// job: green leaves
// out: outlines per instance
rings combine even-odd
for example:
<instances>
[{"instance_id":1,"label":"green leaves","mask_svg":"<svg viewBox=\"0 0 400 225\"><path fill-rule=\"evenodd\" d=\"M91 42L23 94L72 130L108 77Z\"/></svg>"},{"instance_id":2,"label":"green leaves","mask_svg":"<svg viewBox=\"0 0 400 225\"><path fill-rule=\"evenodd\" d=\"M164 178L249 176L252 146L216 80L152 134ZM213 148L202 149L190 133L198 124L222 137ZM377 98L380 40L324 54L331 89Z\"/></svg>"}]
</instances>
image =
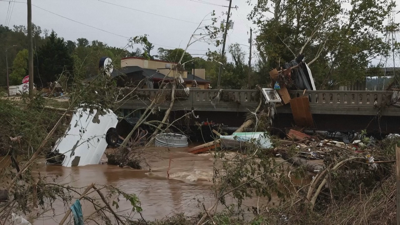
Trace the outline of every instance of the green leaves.
<instances>
[{"instance_id":1,"label":"green leaves","mask_svg":"<svg viewBox=\"0 0 400 225\"><path fill-rule=\"evenodd\" d=\"M142 57L146 58L147 59L154 59L155 56L151 55L151 50L154 49L154 45L147 39L148 35L146 34L141 36L137 36L133 37L130 41L131 43L131 47L133 47L133 44L142 44L143 46L143 50Z\"/></svg>"},{"instance_id":2,"label":"green leaves","mask_svg":"<svg viewBox=\"0 0 400 225\"><path fill-rule=\"evenodd\" d=\"M13 62L12 71L13 71L10 75L10 85L18 85L22 83L22 79L27 75L28 75L28 50L26 49L22 49L24 50L19 51Z\"/></svg>"},{"instance_id":3,"label":"green leaves","mask_svg":"<svg viewBox=\"0 0 400 225\"><path fill-rule=\"evenodd\" d=\"M70 51L68 48L66 43L63 38L58 38L56 33L53 31L47 39L44 45L37 51L35 63L37 68L35 71L35 82L38 86L43 87L47 87L49 82L53 82L57 80L60 74L68 75L72 74L74 61L69 53Z\"/></svg>"},{"instance_id":4,"label":"green leaves","mask_svg":"<svg viewBox=\"0 0 400 225\"><path fill-rule=\"evenodd\" d=\"M109 190L114 192L118 194L123 196L127 201L129 201L132 207L132 210L140 213L141 211L142 213L142 208L141 208L139 199L138 198L135 194L129 194L111 186L110 185ZM115 201L113 201L113 206L115 205L117 208L117 210L119 206L117 202ZM119 197L118 200L119 202Z\"/></svg>"},{"instance_id":5,"label":"green leaves","mask_svg":"<svg viewBox=\"0 0 400 225\"><path fill-rule=\"evenodd\" d=\"M175 63L179 63L179 61L181 57L184 52L184 49L179 48L173 49L168 49L160 48L158 49L159 55L159 59L162 60ZM181 63L184 64L185 68L185 70L191 73L191 71L194 67L194 65L195 61L193 61L193 57L187 52L186 51L183 57Z\"/></svg>"},{"instance_id":6,"label":"green leaves","mask_svg":"<svg viewBox=\"0 0 400 225\"><path fill-rule=\"evenodd\" d=\"M332 1L320 0L316 1L306 0L297 1L293 0L253 0L256 4L248 17L260 28L260 33L257 38L257 47L260 53L266 60L260 62L267 71L284 65L284 63L293 60L297 54L302 53L306 56L305 60L310 66L319 89L328 88L329 84L342 85L348 85L364 78L366 69L374 58L379 55L387 55L390 48L384 37L385 29L397 29L398 25L386 28L384 22L394 6L394 1L371 1L355 0L345 4L338 0Z\"/></svg>"}]
</instances>

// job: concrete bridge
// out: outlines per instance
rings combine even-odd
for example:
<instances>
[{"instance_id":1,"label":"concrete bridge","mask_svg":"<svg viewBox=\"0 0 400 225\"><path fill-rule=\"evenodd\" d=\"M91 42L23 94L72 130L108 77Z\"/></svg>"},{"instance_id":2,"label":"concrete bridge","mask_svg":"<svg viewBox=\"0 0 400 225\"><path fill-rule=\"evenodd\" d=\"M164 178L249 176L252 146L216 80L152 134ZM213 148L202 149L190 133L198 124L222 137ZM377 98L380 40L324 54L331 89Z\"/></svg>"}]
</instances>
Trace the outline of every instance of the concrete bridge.
<instances>
[{"instance_id":1,"label":"concrete bridge","mask_svg":"<svg viewBox=\"0 0 400 225\"><path fill-rule=\"evenodd\" d=\"M322 90L320 91L308 91L304 94L309 97L310 107L314 122L314 129L334 130L338 131L367 129L372 132L400 132L400 108L388 105L392 95L392 91L358 91ZM236 90L228 89L220 91L218 90L211 90L191 89L188 95L184 90L177 90L175 103L173 107L173 111L178 112L193 110L209 120L220 121L231 126L241 125L247 112L254 111L259 103L261 93L257 90ZM121 108L126 109L145 109L158 95L157 102L158 110L164 110L169 107L171 96L171 90L145 89L135 91L139 98L125 103ZM278 129L294 126L290 105L288 104L277 108L278 113L274 121L274 125ZM292 98L304 95L302 91L291 91L290 93ZM156 94L161 92L161 96Z\"/></svg>"}]
</instances>

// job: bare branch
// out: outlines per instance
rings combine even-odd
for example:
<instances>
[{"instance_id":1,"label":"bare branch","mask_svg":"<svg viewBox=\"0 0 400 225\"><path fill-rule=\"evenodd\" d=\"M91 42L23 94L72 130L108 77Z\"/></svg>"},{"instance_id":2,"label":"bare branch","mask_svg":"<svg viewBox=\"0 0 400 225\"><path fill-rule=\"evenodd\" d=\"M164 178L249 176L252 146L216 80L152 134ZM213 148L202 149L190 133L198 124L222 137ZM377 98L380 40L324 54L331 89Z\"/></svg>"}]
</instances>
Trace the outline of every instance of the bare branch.
<instances>
[{"instance_id":1,"label":"bare branch","mask_svg":"<svg viewBox=\"0 0 400 225\"><path fill-rule=\"evenodd\" d=\"M114 216L117 221L119 221L118 223L118 225L120 221L123 224L125 224L121 219L115 212L109 204L102 193L97 189L95 185L93 185L93 189L96 190L96 191L99 195L104 203L110 211Z\"/></svg>"},{"instance_id":2,"label":"bare branch","mask_svg":"<svg viewBox=\"0 0 400 225\"><path fill-rule=\"evenodd\" d=\"M128 97L138 89L143 81L145 80L143 78L139 83L134 89L121 99L115 102L117 104L121 102Z\"/></svg>"},{"instance_id":3,"label":"bare branch","mask_svg":"<svg viewBox=\"0 0 400 225\"><path fill-rule=\"evenodd\" d=\"M319 186L311 200L311 210L312 210L315 204L316 200L322 189L325 185L327 181L327 176L329 175L326 175L325 174L324 179ZM360 157L352 157L347 159L346 159L336 164L332 169L332 171L337 170L339 168L344 164L349 161L360 159L362 160L366 158Z\"/></svg>"},{"instance_id":4,"label":"bare branch","mask_svg":"<svg viewBox=\"0 0 400 225\"><path fill-rule=\"evenodd\" d=\"M302 54L305 48L313 38L319 29L323 22L323 20L324 20L329 8L329 6L324 12L324 13L321 19L318 23L310 37L308 38L306 42L302 47L299 53L299 55Z\"/></svg>"},{"instance_id":5,"label":"bare branch","mask_svg":"<svg viewBox=\"0 0 400 225\"><path fill-rule=\"evenodd\" d=\"M311 65L313 63L320 57L321 53L325 48L325 47L327 40L326 40L323 45L321 45L316 56L315 56L313 60L312 60L308 63L306 64Z\"/></svg>"},{"instance_id":6,"label":"bare branch","mask_svg":"<svg viewBox=\"0 0 400 225\"><path fill-rule=\"evenodd\" d=\"M288 49L293 55L295 59L296 57L295 53L290 49L290 47L283 41L285 40L282 40L280 36L277 34L278 37L281 41Z\"/></svg>"},{"instance_id":7,"label":"bare branch","mask_svg":"<svg viewBox=\"0 0 400 225\"><path fill-rule=\"evenodd\" d=\"M212 13L210 13L206 15L201 21L197 27L194 31L190 38L186 47L184 50L184 51L179 61L179 65L182 61L184 56L187 51L188 47L189 47L198 40L197 40L193 42L192 41L192 40L195 35L196 31L200 29L202 24L207 16L211 14Z\"/></svg>"}]
</instances>

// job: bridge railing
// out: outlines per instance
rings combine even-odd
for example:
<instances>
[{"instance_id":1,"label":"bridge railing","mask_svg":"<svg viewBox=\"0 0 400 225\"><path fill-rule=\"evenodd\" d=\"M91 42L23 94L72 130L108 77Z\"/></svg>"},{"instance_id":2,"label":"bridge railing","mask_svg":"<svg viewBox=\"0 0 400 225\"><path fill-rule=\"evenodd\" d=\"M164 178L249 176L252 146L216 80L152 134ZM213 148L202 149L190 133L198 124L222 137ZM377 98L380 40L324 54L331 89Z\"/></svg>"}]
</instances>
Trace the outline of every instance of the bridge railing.
<instances>
[{"instance_id":1,"label":"bridge railing","mask_svg":"<svg viewBox=\"0 0 400 225\"><path fill-rule=\"evenodd\" d=\"M310 104L316 107L321 106L330 106L334 107L338 105L347 106L370 106L375 104L379 105L384 104L389 102L392 95L392 91L351 91L329 90L322 90L318 91L306 91L304 95L309 96ZM180 89L176 91L176 98L185 105L189 105L201 107L202 106L209 106L218 95L220 93L219 100L220 104L228 104L237 103L244 106L248 105L258 104L260 94L258 90L252 89L225 89L221 92L217 89L210 89L206 90L200 89L190 89L189 96L184 90ZM144 100L153 99L161 92L162 94L159 98L159 102L169 102L171 94L171 89L137 89L136 94ZM289 91L292 98L301 96L303 95L303 91Z\"/></svg>"},{"instance_id":2,"label":"bridge railing","mask_svg":"<svg viewBox=\"0 0 400 225\"><path fill-rule=\"evenodd\" d=\"M257 90L247 89L249 90L243 89L238 90L236 89L225 89L221 92L220 96L220 101L231 101L243 103L258 102L258 96L259 94ZM190 89L188 95L181 89L176 90L176 95L181 99L185 99L193 102L194 103L210 102L218 96L219 90L215 89ZM165 90L157 89L137 89L136 94L140 97L145 97L150 99L154 99L158 93L163 93L163 96L165 96L166 100L170 99L170 95L171 91L170 89L163 89Z\"/></svg>"},{"instance_id":3,"label":"bridge railing","mask_svg":"<svg viewBox=\"0 0 400 225\"><path fill-rule=\"evenodd\" d=\"M376 104L381 105L379 104L385 103L390 100L392 93L391 91L354 91L324 90L319 91L306 91L305 95L309 96L310 104L317 105L328 105L326 104L335 105L372 105ZM289 91L293 96L291 97L297 97L303 95L303 91Z\"/></svg>"}]
</instances>

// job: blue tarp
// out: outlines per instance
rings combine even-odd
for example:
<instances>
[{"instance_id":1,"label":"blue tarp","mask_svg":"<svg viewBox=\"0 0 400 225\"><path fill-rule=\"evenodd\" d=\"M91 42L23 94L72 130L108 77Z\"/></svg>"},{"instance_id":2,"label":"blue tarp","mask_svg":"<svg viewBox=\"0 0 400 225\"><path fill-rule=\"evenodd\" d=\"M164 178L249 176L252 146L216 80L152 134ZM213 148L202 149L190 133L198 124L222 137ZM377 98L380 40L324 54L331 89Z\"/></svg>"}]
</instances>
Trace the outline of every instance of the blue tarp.
<instances>
[{"instance_id":1,"label":"blue tarp","mask_svg":"<svg viewBox=\"0 0 400 225\"><path fill-rule=\"evenodd\" d=\"M70 208L73 214L74 218L74 225L84 225L82 209L81 204L79 200L76 200L76 201Z\"/></svg>"}]
</instances>

